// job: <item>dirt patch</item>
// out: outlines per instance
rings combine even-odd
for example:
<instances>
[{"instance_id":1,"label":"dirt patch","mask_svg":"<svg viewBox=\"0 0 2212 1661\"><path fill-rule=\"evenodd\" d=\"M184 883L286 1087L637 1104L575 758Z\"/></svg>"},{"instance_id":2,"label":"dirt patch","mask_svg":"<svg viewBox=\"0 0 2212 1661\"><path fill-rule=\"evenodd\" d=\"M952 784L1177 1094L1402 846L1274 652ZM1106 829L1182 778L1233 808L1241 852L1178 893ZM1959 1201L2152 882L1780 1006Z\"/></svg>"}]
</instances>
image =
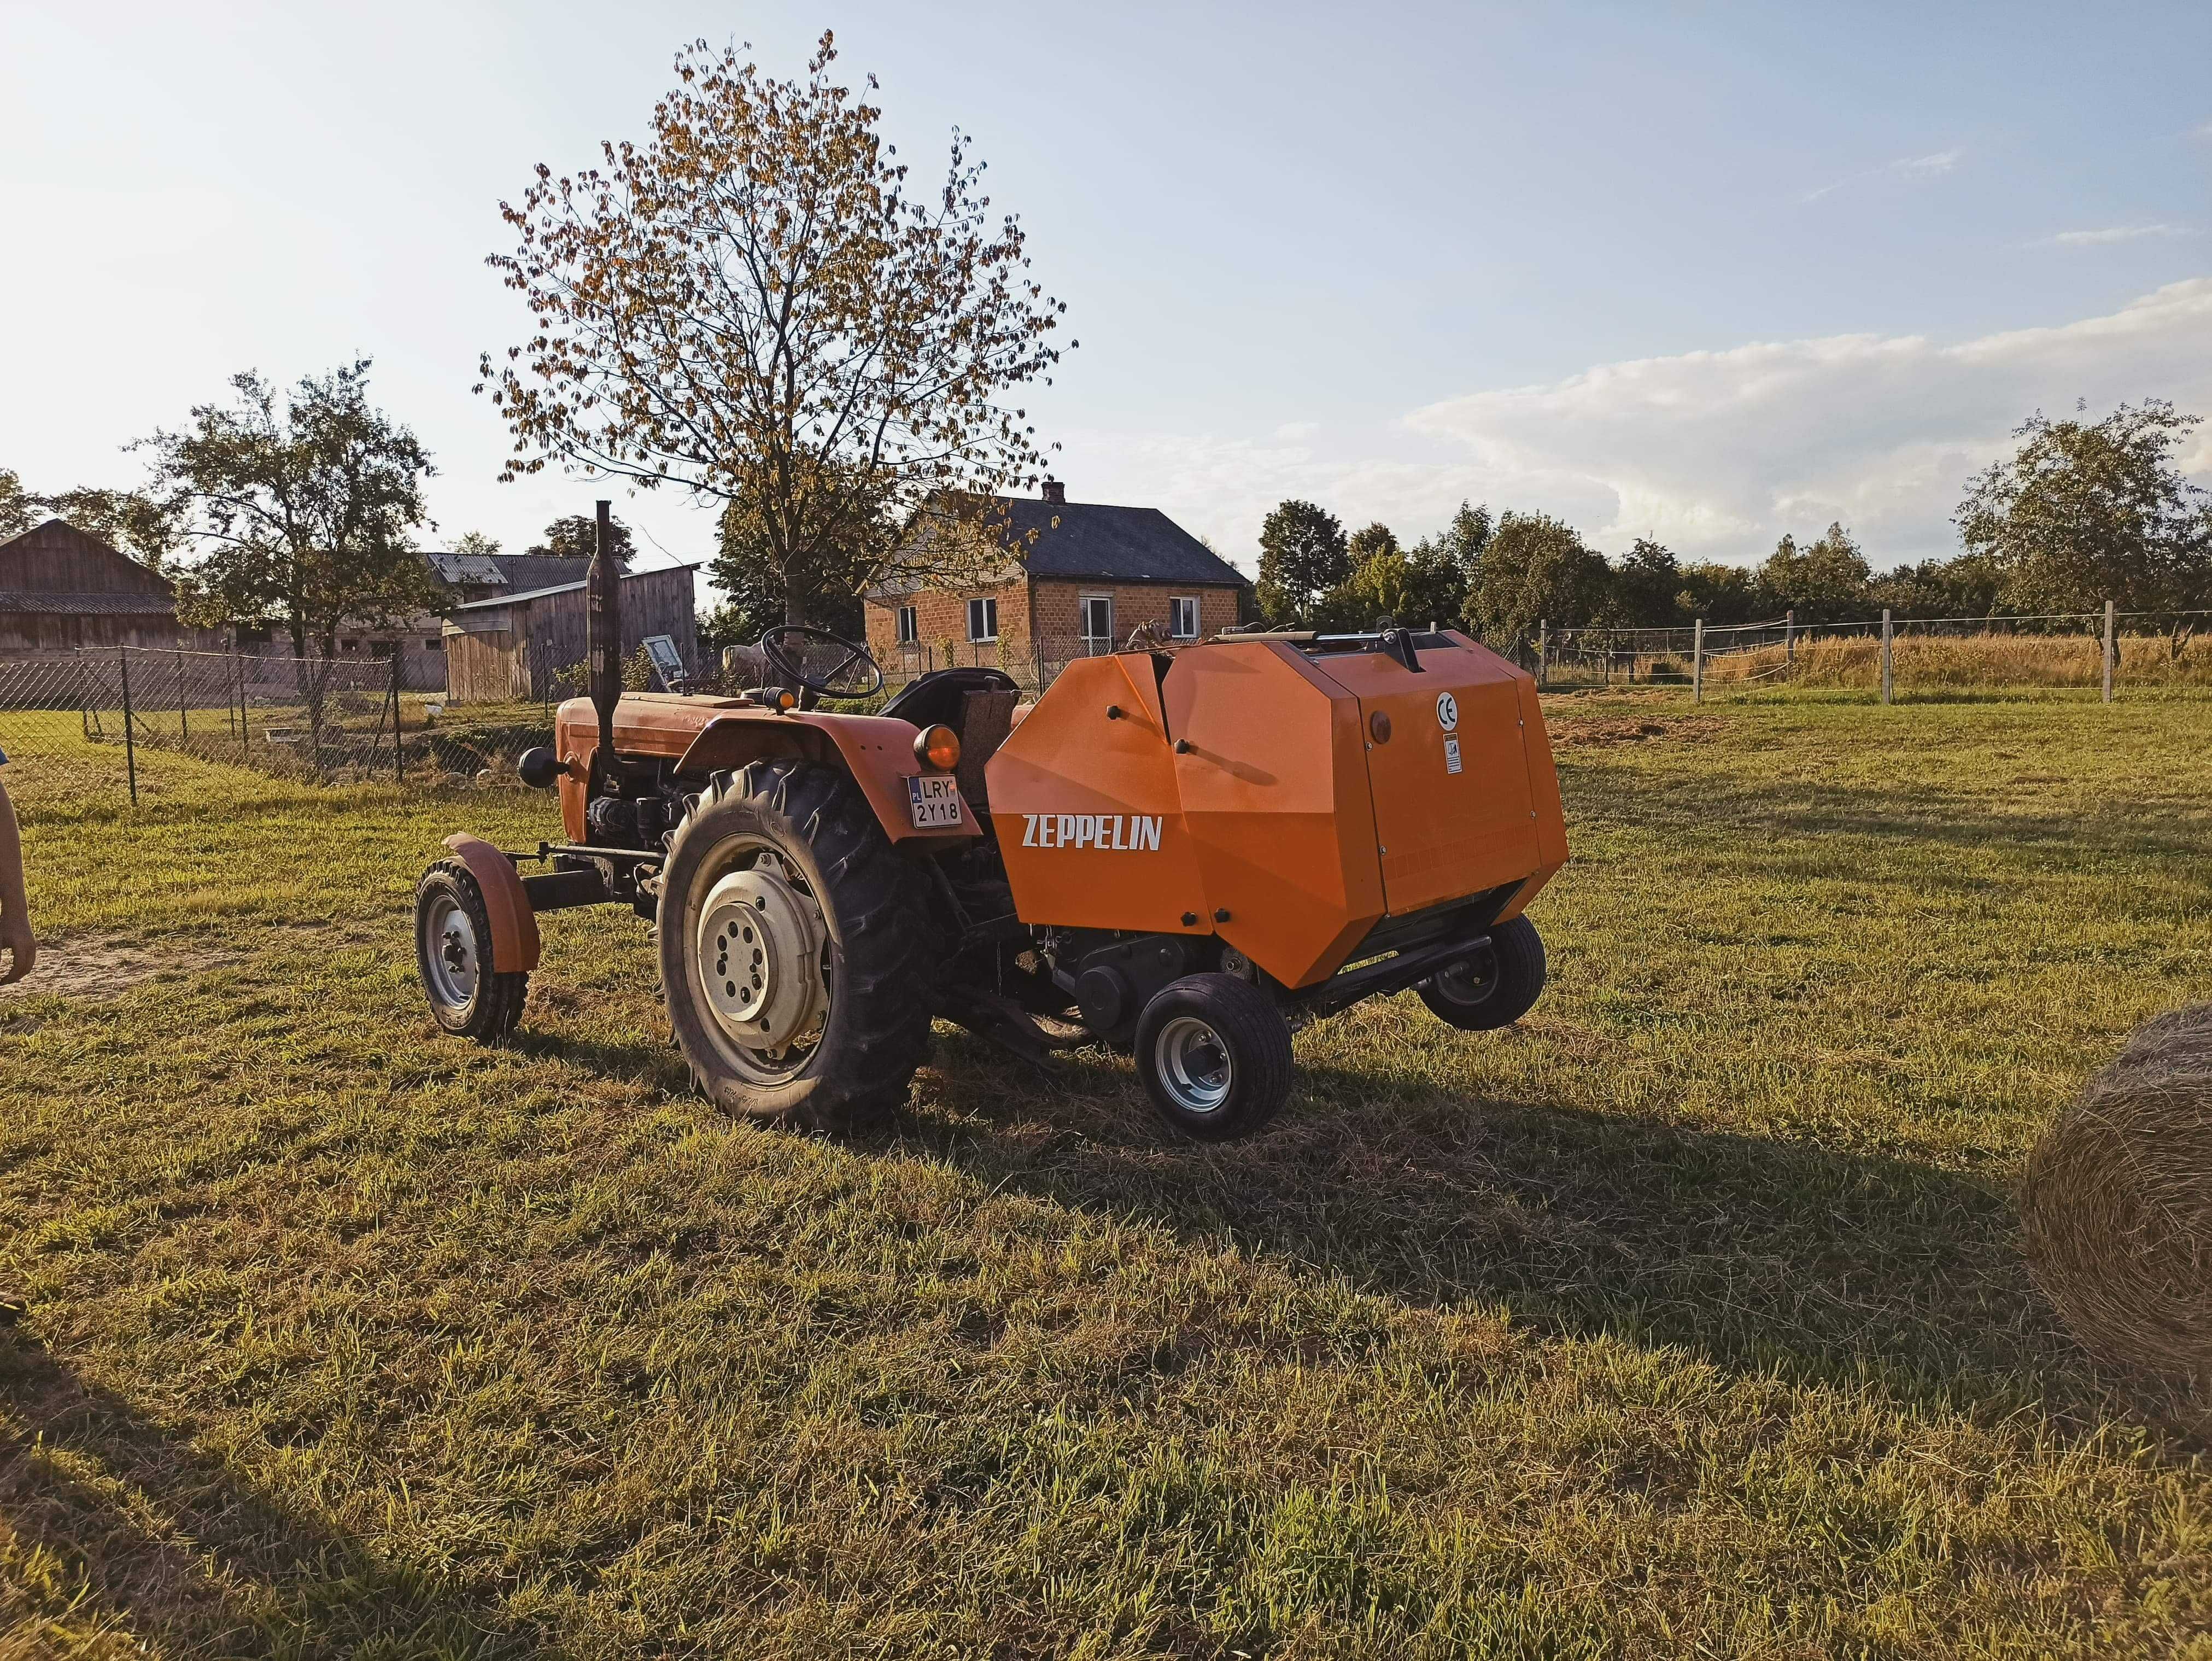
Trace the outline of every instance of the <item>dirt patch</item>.
<instances>
[{"instance_id":1,"label":"dirt patch","mask_svg":"<svg viewBox=\"0 0 2212 1661\"><path fill-rule=\"evenodd\" d=\"M41 944L33 972L23 980L0 989L0 1032L35 1030L30 1018L10 1012L9 1002L45 995L88 1003L110 1001L150 982L183 978L252 961L256 954L203 939L146 940L134 935L83 935ZM273 945L312 935L326 938L334 945L355 944L367 938L366 932L294 925L263 929L260 936Z\"/></svg>"},{"instance_id":2,"label":"dirt patch","mask_svg":"<svg viewBox=\"0 0 2212 1661\"><path fill-rule=\"evenodd\" d=\"M1663 720L1635 717L1568 716L1547 718L1547 725L1555 750L1663 741L1699 741L1714 735L1723 724L1717 716L1691 715Z\"/></svg>"}]
</instances>

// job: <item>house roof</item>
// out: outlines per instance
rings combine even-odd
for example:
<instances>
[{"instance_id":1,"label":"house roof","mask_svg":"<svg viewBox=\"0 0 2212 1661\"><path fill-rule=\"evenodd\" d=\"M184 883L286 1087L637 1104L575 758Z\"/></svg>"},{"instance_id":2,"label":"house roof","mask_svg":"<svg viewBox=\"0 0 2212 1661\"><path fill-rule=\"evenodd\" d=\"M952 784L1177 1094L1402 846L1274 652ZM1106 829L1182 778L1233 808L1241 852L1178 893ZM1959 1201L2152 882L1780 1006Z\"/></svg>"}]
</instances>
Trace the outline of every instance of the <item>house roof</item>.
<instances>
[{"instance_id":1,"label":"house roof","mask_svg":"<svg viewBox=\"0 0 2212 1661\"><path fill-rule=\"evenodd\" d=\"M552 555L466 555L434 551L424 555L435 578L449 587L503 587L514 590L516 595L586 579L589 569L590 557Z\"/></svg>"},{"instance_id":2,"label":"house roof","mask_svg":"<svg viewBox=\"0 0 2212 1661\"><path fill-rule=\"evenodd\" d=\"M1001 535L1011 546L1026 549L1023 563L1031 577L1240 587L1247 578L1157 508L994 496L988 499L1003 527Z\"/></svg>"},{"instance_id":3,"label":"house roof","mask_svg":"<svg viewBox=\"0 0 2212 1661\"><path fill-rule=\"evenodd\" d=\"M94 614L165 616L173 615L174 601L165 594L118 592L71 592L38 590L0 589L0 612L81 615Z\"/></svg>"},{"instance_id":4,"label":"house roof","mask_svg":"<svg viewBox=\"0 0 2212 1661\"><path fill-rule=\"evenodd\" d=\"M455 605L452 609L457 611L501 607L531 601L548 596L583 590L588 587L588 577L521 592L498 594ZM677 570L695 571L698 567L679 564L623 572L622 581L628 581Z\"/></svg>"}]
</instances>

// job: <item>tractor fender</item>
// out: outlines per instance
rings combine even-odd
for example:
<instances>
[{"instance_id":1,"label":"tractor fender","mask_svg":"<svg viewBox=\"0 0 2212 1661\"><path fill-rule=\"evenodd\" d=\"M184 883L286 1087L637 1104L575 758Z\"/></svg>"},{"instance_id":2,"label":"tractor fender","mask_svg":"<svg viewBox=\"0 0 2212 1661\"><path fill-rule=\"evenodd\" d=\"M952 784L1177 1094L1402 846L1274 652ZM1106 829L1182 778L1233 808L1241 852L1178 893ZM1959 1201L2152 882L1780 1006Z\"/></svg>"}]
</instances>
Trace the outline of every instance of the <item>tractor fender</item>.
<instances>
[{"instance_id":1,"label":"tractor fender","mask_svg":"<svg viewBox=\"0 0 2212 1661\"><path fill-rule=\"evenodd\" d=\"M541 940L534 912L521 879L512 861L495 845L473 835L457 833L446 838L443 844L460 861L474 878L482 894L491 928L492 962L495 973L526 972L537 968L541 954Z\"/></svg>"},{"instance_id":2,"label":"tractor fender","mask_svg":"<svg viewBox=\"0 0 2212 1661\"><path fill-rule=\"evenodd\" d=\"M906 779L926 770L913 747L921 729L901 718L817 712L740 711L716 717L702 727L676 766L679 776L702 776L772 757L799 755L822 764L841 765L857 782L890 841L940 846L977 838L982 832L970 805L962 798L960 826L922 830L913 827Z\"/></svg>"}]
</instances>

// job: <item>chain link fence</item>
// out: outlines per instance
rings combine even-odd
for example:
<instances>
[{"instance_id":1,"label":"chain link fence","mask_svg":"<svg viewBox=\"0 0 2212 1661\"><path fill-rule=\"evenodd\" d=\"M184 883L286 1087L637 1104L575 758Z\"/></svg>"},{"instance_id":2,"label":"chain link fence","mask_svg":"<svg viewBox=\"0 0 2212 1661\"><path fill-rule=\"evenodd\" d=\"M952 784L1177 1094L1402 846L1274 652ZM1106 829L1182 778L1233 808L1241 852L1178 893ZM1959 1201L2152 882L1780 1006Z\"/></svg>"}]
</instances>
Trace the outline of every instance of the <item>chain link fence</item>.
<instances>
[{"instance_id":1,"label":"chain link fence","mask_svg":"<svg viewBox=\"0 0 2212 1661\"><path fill-rule=\"evenodd\" d=\"M0 658L0 751L15 743L50 749L71 741L121 748L128 788L136 800L139 751L159 749L322 785L376 779L428 786L517 783L514 763L526 748L551 741L551 706L535 703L452 708L439 686L413 685L403 660L390 657L337 658L115 647L61 656Z\"/></svg>"}]
</instances>

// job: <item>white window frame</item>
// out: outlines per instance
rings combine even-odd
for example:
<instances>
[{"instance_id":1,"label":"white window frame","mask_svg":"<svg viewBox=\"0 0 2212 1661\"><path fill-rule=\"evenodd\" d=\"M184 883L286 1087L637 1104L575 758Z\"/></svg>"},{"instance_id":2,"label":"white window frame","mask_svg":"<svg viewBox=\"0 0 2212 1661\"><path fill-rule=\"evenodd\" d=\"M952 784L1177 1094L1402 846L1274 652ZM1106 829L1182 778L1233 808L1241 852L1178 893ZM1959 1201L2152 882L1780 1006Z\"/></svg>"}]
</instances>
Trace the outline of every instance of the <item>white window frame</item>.
<instances>
[{"instance_id":1,"label":"white window frame","mask_svg":"<svg viewBox=\"0 0 2212 1661\"><path fill-rule=\"evenodd\" d=\"M1114 602L1111 594L1085 594L1079 597L1079 620L1082 638L1090 654L1097 654L1102 648L1109 653L1113 650L1114 635ZM1105 609L1105 628L1103 633L1094 633L1092 628L1093 605L1103 605Z\"/></svg>"},{"instance_id":2,"label":"white window frame","mask_svg":"<svg viewBox=\"0 0 2212 1661\"><path fill-rule=\"evenodd\" d=\"M968 641L975 644L994 643L999 639L996 597L976 597L967 600ZM979 620L985 626L979 633Z\"/></svg>"},{"instance_id":3,"label":"white window frame","mask_svg":"<svg viewBox=\"0 0 2212 1661\"><path fill-rule=\"evenodd\" d=\"M1194 640L1199 637L1200 630L1200 599L1195 596L1170 596L1170 637L1181 640ZM1186 606L1188 610L1188 628L1183 626Z\"/></svg>"},{"instance_id":4,"label":"white window frame","mask_svg":"<svg viewBox=\"0 0 2212 1661\"><path fill-rule=\"evenodd\" d=\"M903 605L896 609L896 643L902 646L910 646L918 642L918 611L915 605Z\"/></svg>"}]
</instances>

